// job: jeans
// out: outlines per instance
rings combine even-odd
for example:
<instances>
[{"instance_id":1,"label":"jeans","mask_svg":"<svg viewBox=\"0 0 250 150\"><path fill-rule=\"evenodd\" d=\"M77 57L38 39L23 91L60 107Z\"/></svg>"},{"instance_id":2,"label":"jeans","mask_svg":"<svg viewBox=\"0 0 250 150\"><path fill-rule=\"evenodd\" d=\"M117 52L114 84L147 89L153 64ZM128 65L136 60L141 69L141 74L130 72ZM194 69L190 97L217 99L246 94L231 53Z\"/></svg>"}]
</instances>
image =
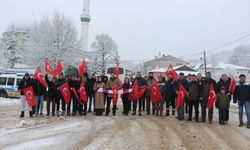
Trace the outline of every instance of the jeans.
<instances>
[{"instance_id":1,"label":"jeans","mask_svg":"<svg viewBox=\"0 0 250 150\"><path fill-rule=\"evenodd\" d=\"M250 125L250 101L245 100L247 101L240 101L239 99L238 103L239 117L239 121L242 126L243 124L243 108L245 105L245 109L247 118L247 124Z\"/></svg>"},{"instance_id":2,"label":"jeans","mask_svg":"<svg viewBox=\"0 0 250 150\"><path fill-rule=\"evenodd\" d=\"M38 114L40 108L40 114L42 114L43 110L43 97L45 96L41 95L36 95L35 98L36 100L35 113Z\"/></svg>"},{"instance_id":3,"label":"jeans","mask_svg":"<svg viewBox=\"0 0 250 150\"><path fill-rule=\"evenodd\" d=\"M225 108L219 108L219 122L223 122L226 121L227 117L226 119L227 115L227 110L229 109Z\"/></svg>"}]
</instances>

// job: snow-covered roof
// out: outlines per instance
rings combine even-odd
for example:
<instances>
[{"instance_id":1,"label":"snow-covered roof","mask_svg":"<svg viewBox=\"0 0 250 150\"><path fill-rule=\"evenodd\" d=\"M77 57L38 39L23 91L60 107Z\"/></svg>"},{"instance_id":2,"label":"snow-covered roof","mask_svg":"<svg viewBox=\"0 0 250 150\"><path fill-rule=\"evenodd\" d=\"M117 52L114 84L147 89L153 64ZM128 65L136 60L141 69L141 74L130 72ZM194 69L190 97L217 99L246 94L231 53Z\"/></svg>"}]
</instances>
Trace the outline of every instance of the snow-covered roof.
<instances>
[{"instance_id":1,"label":"snow-covered roof","mask_svg":"<svg viewBox=\"0 0 250 150\"><path fill-rule=\"evenodd\" d=\"M239 70L250 70L250 68L245 67L241 66L239 66L231 64L224 63L220 62L222 63L214 64L207 64L207 68L220 69L227 69L227 68ZM196 68L199 69L204 68L202 64L200 64L200 68Z\"/></svg>"}]
</instances>

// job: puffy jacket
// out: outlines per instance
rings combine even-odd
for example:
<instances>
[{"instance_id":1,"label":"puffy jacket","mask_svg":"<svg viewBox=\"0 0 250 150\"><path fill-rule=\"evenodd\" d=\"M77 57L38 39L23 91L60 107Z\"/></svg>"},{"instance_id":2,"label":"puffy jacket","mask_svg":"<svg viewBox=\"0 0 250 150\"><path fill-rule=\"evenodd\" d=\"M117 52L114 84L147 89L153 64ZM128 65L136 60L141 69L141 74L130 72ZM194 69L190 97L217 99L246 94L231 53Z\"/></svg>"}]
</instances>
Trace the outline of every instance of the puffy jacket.
<instances>
[{"instance_id":1,"label":"puffy jacket","mask_svg":"<svg viewBox=\"0 0 250 150\"><path fill-rule=\"evenodd\" d=\"M175 98L176 94L175 88L175 84L172 78L171 80L167 80L166 83L166 101L168 101L172 98Z\"/></svg>"},{"instance_id":2,"label":"puffy jacket","mask_svg":"<svg viewBox=\"0 0 250 150\"><path fill-rule=\"evenodd\" d=\"M197 81L191 81L189 84L188 88L188 92L189 94L188 95L188 99L191 100L198 100L199 96L199 85Z\"/></svg>"},{"instance_id":3,"label":"puffy jacket","mask_svg":"<svg viewBox=\"0 0 250 150\"><path fill-rule=\"evenodd\" d=\"M236 100L241 101L250 101L250 85L249 85L245 83L240 83L236 85L234 96L234 102L238 101Z\"/></svg>"},{"instance_id":4,"label":"puffy jacket","mask_svg":"<svg viewBox=\"0 0 250 150\"><path fill-rule=\"evenodd\" d=\"M51 80L50 82L47 75L45 75L45 79L48 85L48 92L47 93L49 97L54 98L57 96L57 87L55 82L54 84Z\"/></svg>"},{"instance_id":5,"label":"puffy jacket","mask_svg":"<svg viewBox=\"0 0 250 150\"><path fill-rule=\"evenodd\" d=\"M217 99L215 104L216 108L223 109L230 107L229 106L229 100L227 95L225 94L217 94Z\"/></svg>"}]
</instances>

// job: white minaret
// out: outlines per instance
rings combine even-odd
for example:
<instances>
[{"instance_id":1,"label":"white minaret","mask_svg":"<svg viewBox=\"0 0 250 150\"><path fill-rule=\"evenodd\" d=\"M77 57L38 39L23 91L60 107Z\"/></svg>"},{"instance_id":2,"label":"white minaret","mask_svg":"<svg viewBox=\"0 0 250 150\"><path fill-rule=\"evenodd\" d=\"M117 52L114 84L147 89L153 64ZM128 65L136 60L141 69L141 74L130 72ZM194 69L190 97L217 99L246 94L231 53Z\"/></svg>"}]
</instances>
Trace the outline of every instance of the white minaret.
<instances>
[{"instance_id":1,"label":"white minaret","mask_svg":"<svg viewBox=\"0 0 250 150\"><path fill-rule=\"evenodd\" d=\"M84 51L88 51L88 37L89 23L91 19L89 12L89 10L90 0L83 0L83 11L80 17L81 21L81 37L80 42L81 40L80 44L81 42L81 49Z\"/></svg>"}]
</instances>

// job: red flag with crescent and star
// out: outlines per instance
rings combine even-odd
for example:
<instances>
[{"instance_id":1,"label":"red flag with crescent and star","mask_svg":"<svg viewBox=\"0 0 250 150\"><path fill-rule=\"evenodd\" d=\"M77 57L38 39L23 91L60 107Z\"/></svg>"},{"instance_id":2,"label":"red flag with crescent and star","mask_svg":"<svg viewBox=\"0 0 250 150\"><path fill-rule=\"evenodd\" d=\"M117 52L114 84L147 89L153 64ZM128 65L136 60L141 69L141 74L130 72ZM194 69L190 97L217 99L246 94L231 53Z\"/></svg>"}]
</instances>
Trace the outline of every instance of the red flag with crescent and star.
<instances>
[{"instance_id":1,"label":"red flag with crescent and star","mask_svg":"<svg viewBox=\"0 0 250 150\"><path fill-rule=\"evenodd\" d=\"M176 103L176 109L178 110L181 105L182 105L187 94L187 92L184 87L180 84L179 90L178 93L178 97Z\"/></svg>"},{"instance_id":2,"label":"red flag with crescent and star","mask_svg":"<svg viewBox=\"0 0 250 150\"><path fill-rule=\"evenodd\" d=\"M59 59L55 70L55 74L56 76L60 74L63 70L63 65L62 65L60 60Z\"/></svg>"},{"instance_id":3,"label":"red flag with crescent and star","mask_svg":"<svg viewBox=\"0 0 250 150\"><path fill-rule=\"evenodd\" d=\"M229 92L233 94L234 94L236 84L236 80L234 79L232 79L229 87Z\"/></svg>"},{"instance_id":4,"label":"red flag with crescent and star","mask_svg":"<svg viewBox=\"0 0 250 150\"><path fill-rule=\"evenodd\" d=\"M56 75L53 69L48 60L47 58L45 61L45 72L48 73L54 77L56 76Z\"/></svg>"},{"instance_id":5,"label":"red flag with crescent and star","mask_svg":"<svg viewBox=\"0 0 250 150\"><path fill-rule=\"evenodd\" d=\"M137 80L136 80L132 88L133 93L132 96L132 100L134 101L138 101L141 96L142 98L142 96L146 90L146 86L139 87L138 84Z\"/></svg>"},{"instance_id":6,"label":"red flag with crescent and star","mask_svg":"<svg viewBox=\"0 0 250 150\"><path fill-rule=\"evenodd\" d=\"M166 76L169 76L167 75L172 74L173 78L173 81L177 81L178 80L178 76L174 69L172 64L170 64L166 72Z\"/></svg>"},{"instance_id":7,"label":"red flag with crescent and star","mask_svg":"<svg viewBox=\"0 0 250 150\"><path fill-rule=\"evenodd\" d=\"M116 79L119 79L119 64L117 62L115 71L116 77Z\"/></svg>"},{"instance_id":8,"label":"red flag with crescent and star","mask_svg":"<svg viewBox=\"0 0 250 150\"><path fill-rule=\"evenodd\" d=\"M150 88L151 93L150 96L153 104L154 104L163 100L163 98L160 91L159 87L157 83L154 83Z\"/></svg>"},{"instance_id":9,"label":"red flag with crescent and star","mask_svg":"<svg viewBox=\"0 0 250 150\"><path fill-rule=\"evenodd\" d=\"M88 97L85 89L85 84L82 82L78 91L78 92L80 95L80 101L81 101L85 103L89 102L88 101Z\"/></svg>"},{"instance_id":10,"label":"red flag with crescent and star","mask_svg":"<svg viewBox=\"0 0 250 150\"><path fill-rule=\"evenodd\" d=\"M68 104L69 104L71 97L70 93L70 89L68 83L67 82L63 84L59 89L59 90L63 97L67 105Z\"/></svg>"},{"instance_id":11,"label":"red flag with crescent and star","mask_svg":"<svg viewBox=\"0 0 250 150\"><path fill-rule=\"evenodd\" d=\"M28 87L24 89L23 88L23 92L25 96L27 102L30 107L31 107L35 106L35 102L36 104L33 90L33 88L34 87L30 86Z\"/></svg>"},{"instance_id":12,"label":"red flag with crescent and star","mask_svg":"<svg viewBox=\"0 0 250 150\"><path fill-rule=\"evenodd\" d=\"M118 90L119 86L117 85L115 85L115 87L114 85L112 89L113 93L113 105L116 105L117 100L118 96Z\"/></svg>"},{"instance_id":13,"label":"red flag with crescent and star","mask_svg":"<svg viewBox=\"0 0 250 150\"><path fill-rule=\"evenodd\" d=\"M38 80L45 88L47 88L47 84L43 74L41 72L40 68L36 68L38 69L36 70L34 75L34 79Z\"/></svg>"},{"instance_id":14,"label":"red flag with crescent and star","mask_svg":"<svg viewBox=\"0 0 250 150\"><path fill-rule=\"evenodd\" d=\"M213 106L216 100L216 95L213 84L211 84L210 89L208 100L207 105L207 109L210 110Z\"/></svg>"},{"instance_id":15,"label":"red flag with crescent and star","mask_svg":"<svg viewBox=\"0 0 250 150\"><path fill-rule=\"evenodd\" d=\"M79 66L79 70L78 68L79 74L80 75L82 75L83 76L86 71L86 62L84 58L82 62Z\"/></svg>"}]
</instances>

